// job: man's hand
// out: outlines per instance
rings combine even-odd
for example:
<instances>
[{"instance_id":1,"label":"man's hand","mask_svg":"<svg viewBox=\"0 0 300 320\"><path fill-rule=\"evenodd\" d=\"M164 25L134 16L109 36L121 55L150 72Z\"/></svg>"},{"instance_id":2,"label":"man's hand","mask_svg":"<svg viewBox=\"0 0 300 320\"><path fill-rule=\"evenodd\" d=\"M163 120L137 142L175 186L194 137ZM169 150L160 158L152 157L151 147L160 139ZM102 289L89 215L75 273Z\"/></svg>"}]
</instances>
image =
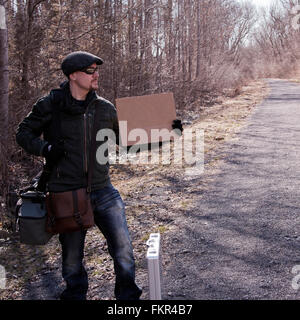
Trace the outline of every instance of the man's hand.
<instances>
[{"instance_id":1,"label":"man's hand","mask_svg":"<svg viewBox=\"0 0 300 320\"><path fill-rule=\"evenodd\" d=\"M175 132L179 134L180 135L181 135L183 131L183 127L181 121L182 120L177 119L175 120L173 120L172 127L174 130L175 128Z\"/></svg>"},{"instance_id":2,"label":"man's hand","mask_svg":"<svg viewBox=\"0 0 300 320\"><path fill-rule=\"evenodd\" d=\"M55 165L64 155L65 157L66 152L64 148L64 141L60 140L59 143L51 144L53 145L48 144L44 147L43 151L43 155L50 164Z\"/></svg>"}]
</instances>

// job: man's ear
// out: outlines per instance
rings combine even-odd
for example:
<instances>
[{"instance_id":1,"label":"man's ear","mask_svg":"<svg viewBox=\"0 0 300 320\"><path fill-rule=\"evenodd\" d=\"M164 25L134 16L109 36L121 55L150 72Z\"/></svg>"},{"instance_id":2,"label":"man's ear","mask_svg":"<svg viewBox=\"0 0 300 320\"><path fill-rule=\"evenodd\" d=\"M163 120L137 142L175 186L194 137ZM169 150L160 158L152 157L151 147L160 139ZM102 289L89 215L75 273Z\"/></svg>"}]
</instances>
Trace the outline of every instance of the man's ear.
<instances>
[{"instance_id":1,"label":"man's ear","mask_svg":"<svg viewBox=\"0 0 300 320\"><path fill-rule=\"evenodd\" d=\"M73 80L72 81L76 80L77 76L76 78L76 72L73 72L73 73L69 75L69 80Z\"/></svg>"}]
</instances>

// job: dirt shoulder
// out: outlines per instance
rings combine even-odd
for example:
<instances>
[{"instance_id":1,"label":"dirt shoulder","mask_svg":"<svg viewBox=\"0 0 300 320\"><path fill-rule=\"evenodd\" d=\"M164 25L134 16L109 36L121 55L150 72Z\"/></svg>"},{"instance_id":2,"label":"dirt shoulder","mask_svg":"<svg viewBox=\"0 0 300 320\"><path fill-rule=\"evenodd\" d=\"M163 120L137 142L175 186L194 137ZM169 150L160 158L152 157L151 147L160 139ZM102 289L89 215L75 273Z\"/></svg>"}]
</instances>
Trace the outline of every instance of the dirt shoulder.
<instances>
[{"instance_id":1,"label":"dirt shoulder","mask_svg":"<svg viewBox=\"0 0 300 320\"><path fill-rule=\"evenodd\" d=\"M129 163L112 165L111 170L112 183L120 192L126 205L128 223L133 243L136 260L136 271L137 281L144 291L141 299L148 299L148 286L147 265L145 254L147 249L145 242L151 232L160 232L162 237L163 263L163 270L167 269L172 259L172 255L176 251L168 239L178 231L185 219L185 212L196 205L196 201L200 193L205 190L218 171L219 166L223 161L214 153L227 141L234 138L235 134L245 125L247 118L258 104L268 95L269 91L267 84L263 81L256 81L242 88L239 94L234 97L220 97L215 105L201 110L192 111L188 114L182 116L182 120L186 123L185 128L204 129L205 177L200 177L198 185L191 185L185 173L189 165L165 164L133 164ZM0 299L56 299L64 286L61 276L61 266L60 247L57 237L53 237L46 246L33 247L19 244L17 235L10 234L8 238L0 233L0 264L5 267L7 280L5 289L0 290ZM113 295L114 277L112 260L108 254L105 240L97 229L93 228L88 233L86 241L85 262L90 281L88 299L95 300L107 300L114 299ZM152 157L147 152L141 152L141 158ZM164 292L164 298L172 297L172 292ZM171 149L171 160L174 155Z\"/></svg>"}]
</instances>

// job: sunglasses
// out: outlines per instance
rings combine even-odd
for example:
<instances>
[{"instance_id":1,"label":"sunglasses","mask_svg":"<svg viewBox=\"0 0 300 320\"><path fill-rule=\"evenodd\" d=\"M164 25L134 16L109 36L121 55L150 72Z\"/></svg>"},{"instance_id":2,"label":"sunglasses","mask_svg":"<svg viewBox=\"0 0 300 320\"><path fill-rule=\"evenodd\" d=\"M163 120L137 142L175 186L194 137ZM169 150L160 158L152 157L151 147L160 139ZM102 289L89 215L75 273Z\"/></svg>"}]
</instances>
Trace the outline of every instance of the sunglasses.
<instances>
[{"instance_id":1,"label":"sunglasses","mask_svg":"<svg viewBox=\"0 0 300 320\"><path fill-rule=\"evenodd\" d=\"M98 72L98 68L88 67L86 68L85 68L81 70L80 71L85 73L89 75L91 75L95 73L97 70Z\"/></svg>"}]
</instances>

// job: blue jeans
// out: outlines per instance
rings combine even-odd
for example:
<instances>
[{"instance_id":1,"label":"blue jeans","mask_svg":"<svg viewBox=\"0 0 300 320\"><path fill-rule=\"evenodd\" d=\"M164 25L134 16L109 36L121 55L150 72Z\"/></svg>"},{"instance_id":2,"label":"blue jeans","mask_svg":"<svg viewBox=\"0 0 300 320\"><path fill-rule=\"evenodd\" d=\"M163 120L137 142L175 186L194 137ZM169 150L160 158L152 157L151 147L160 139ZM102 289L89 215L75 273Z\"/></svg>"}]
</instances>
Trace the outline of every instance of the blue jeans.
<instances>
[{"instance_id":1,"label":"blue jeans","mask_svg":"<svg viewBox=\"0 0 300 320\"><path fill-rule=\"evenodd\" d=\"M135 282L135 264L132 246L127 226L125 211L125 207L118 191L111 185L108 186L91 193L91 202L93 207L95 223L105 237L107 242L109 252L114 262L114 267L116 279L115 284L115 296L117 300L138 300L142 292ZM61 234L58 236L62 246L62 274L67 286L61 295L61 299L68 300L85 300L88 287L88 278L87 273L82 263L84 255L84 242L87 231L76 231L76 232Z\"/></svg>"}]
</instances>

